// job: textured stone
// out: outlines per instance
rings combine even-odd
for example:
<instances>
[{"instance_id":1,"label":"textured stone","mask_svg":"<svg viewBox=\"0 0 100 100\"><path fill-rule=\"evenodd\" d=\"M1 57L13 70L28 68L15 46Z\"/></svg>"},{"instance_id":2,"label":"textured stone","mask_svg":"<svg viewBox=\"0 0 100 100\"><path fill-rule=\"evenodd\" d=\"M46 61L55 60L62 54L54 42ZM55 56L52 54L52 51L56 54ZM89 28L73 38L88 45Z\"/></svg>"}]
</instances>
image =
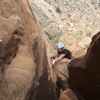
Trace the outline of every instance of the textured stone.
<instances>
[{"instance_id":1,"label":"textured stone","mask_svg":"<svg viewBox=\"0 0 100 100\"><path fill-rule=\"evenodd\" d=\"M73 81L76 85L77 89L81 91L80 92L85 99L88 100L95 100L93 99L99 100L100 98L100 94L99 96L100 90L100 32L97 33L97 34L93 36L92 41L90 44L90 45L85 56L83 57L79 57L72 60L69 64L70 65L69 70L69 76Z\"/></svg>"}]
</instances>

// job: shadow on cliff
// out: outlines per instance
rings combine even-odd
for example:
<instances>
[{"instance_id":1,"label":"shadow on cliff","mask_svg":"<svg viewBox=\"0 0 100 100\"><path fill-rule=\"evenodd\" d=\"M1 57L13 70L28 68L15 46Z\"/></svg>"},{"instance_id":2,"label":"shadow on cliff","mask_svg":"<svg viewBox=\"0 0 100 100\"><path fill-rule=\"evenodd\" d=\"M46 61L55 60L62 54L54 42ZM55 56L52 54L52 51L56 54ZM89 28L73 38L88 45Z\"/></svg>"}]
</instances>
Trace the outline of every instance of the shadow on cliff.
<instances>
[{"instance_id":1,"label":"shadow on cliff","mask_svg":"<svg viewBox=\"0 0 100 100\"><path fill-rule=\"evenodd\" d=\"M93 36L92 41L90 44L89 49L88 47L87 54L82 58L76 58L72 60L69 64L70 65L69 68L69 76L73 81L80 92L85 99L86 100L99 100L100 98L100 32L97 33L97 34Z\"/></svg>"}]
</instances>

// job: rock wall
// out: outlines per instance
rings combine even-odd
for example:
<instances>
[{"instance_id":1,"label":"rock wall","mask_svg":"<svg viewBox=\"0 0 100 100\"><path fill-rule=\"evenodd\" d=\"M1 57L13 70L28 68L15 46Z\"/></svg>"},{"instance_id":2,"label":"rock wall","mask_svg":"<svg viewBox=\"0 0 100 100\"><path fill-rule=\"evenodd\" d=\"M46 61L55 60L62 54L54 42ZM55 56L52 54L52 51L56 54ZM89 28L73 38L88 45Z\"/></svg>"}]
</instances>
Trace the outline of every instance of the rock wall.
<instances>
[{"instance_id":1,"label":"rock wall","mask_svg":"<svg viewBox=\"0 0 100 100\"><path fill-rule=\"evenodd\" d=\"M99 96L100 90L100 32L97 33L97 34L93 36L92 41L90 44L89 49L88 47L87 54L83 57L77 58L72 60L69 64L70 65L69 68L69 75L70 79L72 79L75 84L77 88L81 93L82 95L85 99L86 100L99 100L100 98L100 94Z\"/></svg>"},{"instance_id":2,"label":"rock wall","mask_svg":"<svg viewBox=\"0 0 100 100\"><path fill-rule=\"evenodd\" d=\"M78 56L76 55L79 54L80 51L88 50L87 49L91 41L92 36L98 32L100 28L99 29L100 23L100 10L99 1L97 0L40 0L29 0L32 10L34 13L39 23L38 23L42 31L45 38L45 41L47 45L48 51L50 52L50 56L51 56L56 52L55 48L55 44L59 42L63 42L66 48L70 49L73 52L74 56Z\"/></svg>"},{"instance_id":3,"label":"rock wall","mask_svg":"<svg viewBox=\"0 0 100 100\"><path fill-rule=\"evenodd\" d=\"M51 98L47 100L52 100L57 97L53 94L54 92L54 88L49 89L49 87L52 87L51 80L48 80L48 63L46 53L46 49L43 37L39 29L36 21L34 17L30 12L29 9L27 2L24 0L1 0L0 3L0 70L1 68L0 73L0 100L13 100L11 99L18 100L33 100L37 91L41 91L39 89L41 82L42 84L43 79L40 79L43 75L46 83L46 85L48 85L50 86L45 88L45 84L44 86L45 90L46 90L43 95L40 92L38 96L40 96L40 95L44 98ZM46 71L45 75L44 75L44 71ZM37 98L37 100L41 99L39 98ZM52 97L51 95L52 93Z\"/></svg>"},{"instance_id":4,"label":"rock wall","mask_svg":"<svg viewBox=\"0 0 100 100\"><path fill-rule=\"evenodd\" d=\"M1 0L0 3L0 100L58 100L58 97L56 93L55 84L52 82L51 76L54 78L53 74L50 76L50 73L54 73L52 71L51 72L52 68L50 69L50 64L49 64L46 52L46 48L43 37L40 30L39 29L35 18L34 17L33 12L32 15L30 9L28 6L27 2L24 0ZM98 34L94 36L91 43L86 55L83 57L72 60L73 61L68 64L70 65L69 72L69 76L77 86L77 87L80 91L82 95L86 100L90 100L95 99L97 100L100 99L100 94L99 96L100 90L100 73L99 69L100 63L99 64L100 56L100 52L99 54L100 48L100 44L99 46L100 40L100 31ZM62 96L64 92L65 95L67 91L61 91Z\"/></svg>"}]
</instances>

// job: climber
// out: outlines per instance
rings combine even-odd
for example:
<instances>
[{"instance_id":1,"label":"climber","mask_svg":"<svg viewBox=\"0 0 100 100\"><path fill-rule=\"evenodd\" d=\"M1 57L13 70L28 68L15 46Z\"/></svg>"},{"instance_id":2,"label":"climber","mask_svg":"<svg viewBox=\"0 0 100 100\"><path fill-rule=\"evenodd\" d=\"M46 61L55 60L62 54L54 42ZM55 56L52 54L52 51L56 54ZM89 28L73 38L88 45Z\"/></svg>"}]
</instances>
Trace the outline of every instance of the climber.
<instances>
[{"instance_id":1,"label":"climber","mask_svg":"<svg viewBox=\"0 0 100 100\"><path fill-rule=\"evenodd\" d=\"M67 58L71 60L73 57L72 56L72 52L67 49L64 48L64 44L60 42L57 44L57 55L50 58L53 59L52 65L54 66L55 62L63 59L63 58Z\"/></svg>"}]
</instances>

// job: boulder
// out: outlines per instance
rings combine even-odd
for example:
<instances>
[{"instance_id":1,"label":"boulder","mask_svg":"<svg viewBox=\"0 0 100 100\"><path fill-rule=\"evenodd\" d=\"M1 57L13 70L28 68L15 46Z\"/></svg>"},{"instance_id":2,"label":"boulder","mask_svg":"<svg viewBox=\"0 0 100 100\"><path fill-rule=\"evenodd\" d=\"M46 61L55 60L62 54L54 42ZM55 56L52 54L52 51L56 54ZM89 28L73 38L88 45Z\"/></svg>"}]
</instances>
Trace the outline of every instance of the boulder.
<instances>
[{"instance_id":1,"label":"boulder","mask_svg":"<svg viewBox=\"0 0 100 100\"><path fill-rule=\"evenodd\" d=\"M99 100L100 98L100 94L99 96L100 90L100 32L97 33L97 34L93 36L92 41L90 44L90 45L85 56L76 58L72 60L69 64L70 65L69 68L69 76L71 80L72 78L73 83L76 84L77 89L79 90L81 94L84 98L86 100Z\"/></svg>"}]
</instances>

